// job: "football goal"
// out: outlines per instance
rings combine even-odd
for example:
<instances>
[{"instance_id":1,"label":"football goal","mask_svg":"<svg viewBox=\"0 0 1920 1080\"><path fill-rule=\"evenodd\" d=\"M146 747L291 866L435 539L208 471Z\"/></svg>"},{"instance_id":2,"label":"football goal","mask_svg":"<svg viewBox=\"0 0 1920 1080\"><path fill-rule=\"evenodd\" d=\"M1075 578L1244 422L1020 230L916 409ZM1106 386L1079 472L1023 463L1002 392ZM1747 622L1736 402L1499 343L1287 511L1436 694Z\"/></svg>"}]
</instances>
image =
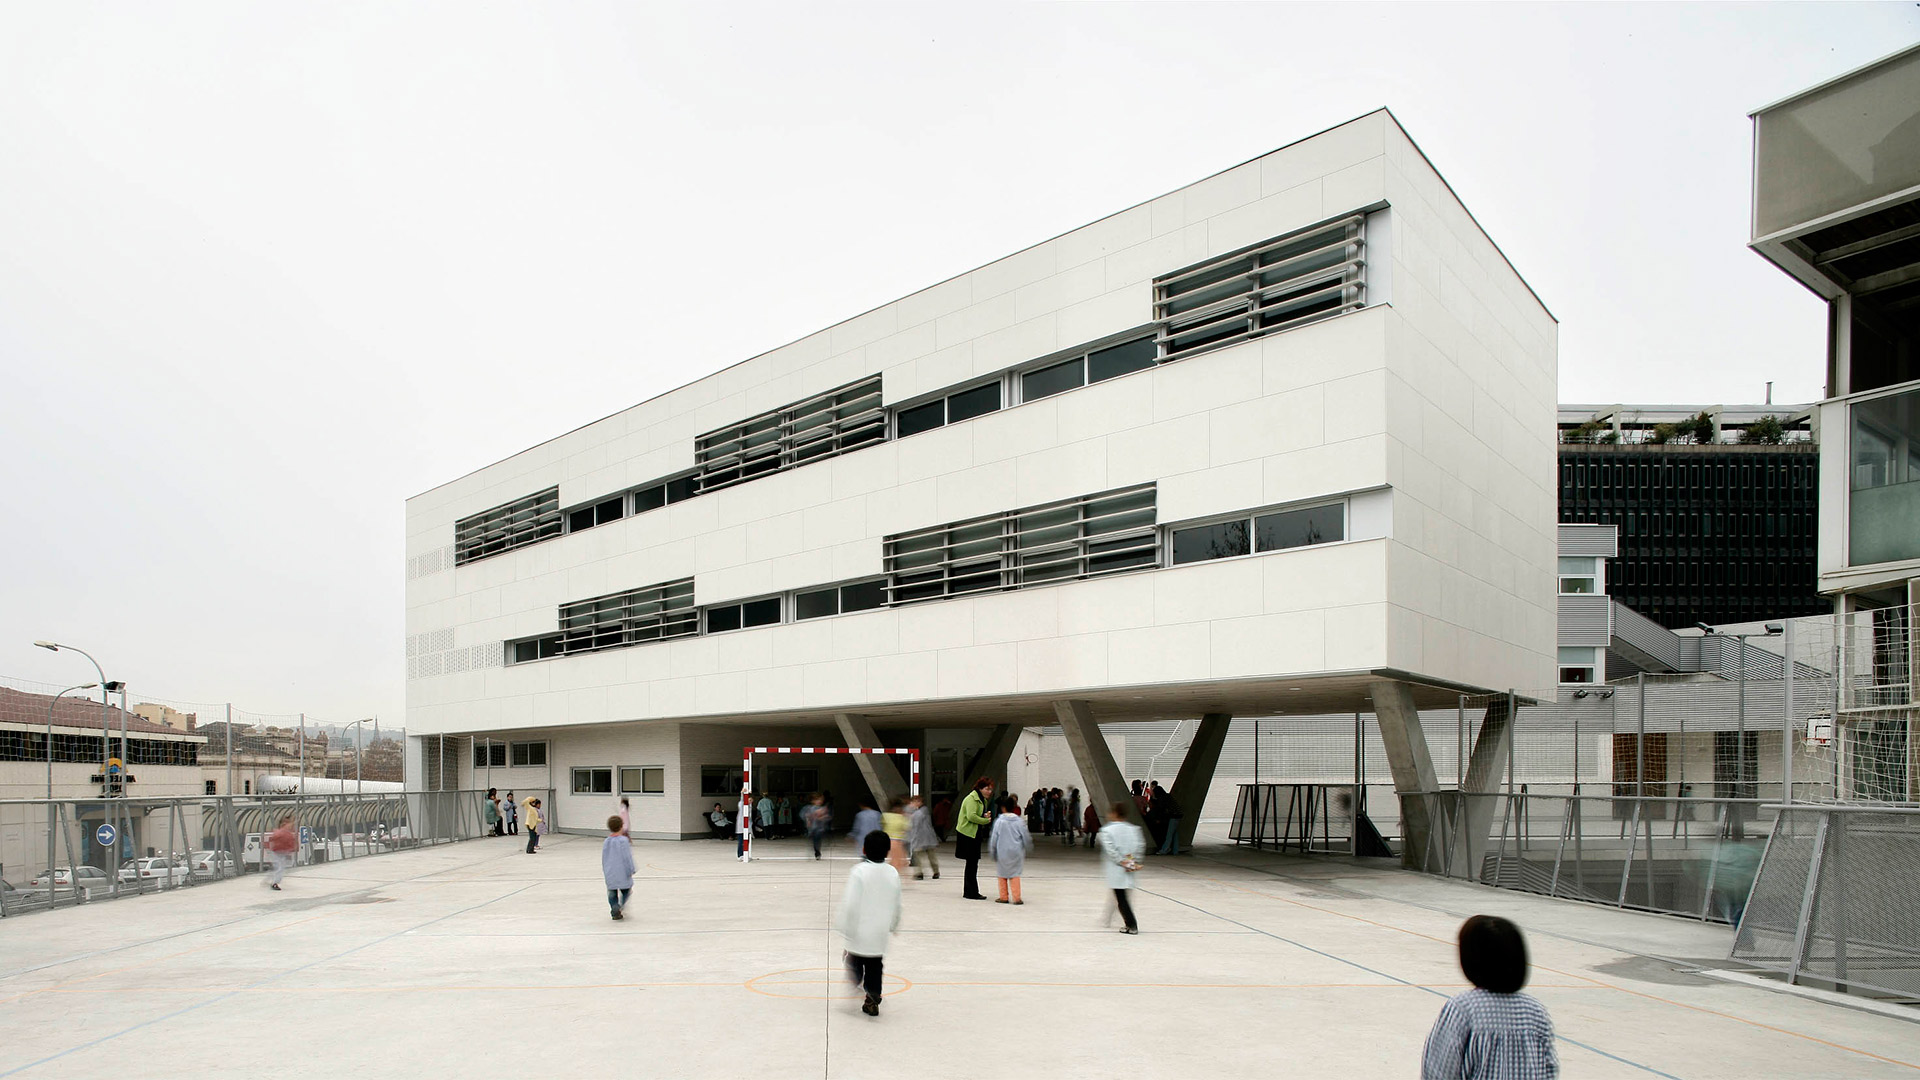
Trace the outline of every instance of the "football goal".
<instances>
[{"instance_id":1,"label":"football goal","mask_svg":"<svg viewBox=\"0 0 1920 1080\"><path fill-rule=\"evenodd\" d=\"M920 750L913 748L870 747L797 747L749 746L743 748L743 761L741 775L741 796L738 813L752 823L754 811L748 800L755 789L753 778L755 756L762 755L903 755L909 757L909 794L916 797L920 792ZM740 857L741 861L750 862L755 858L752 828L748 828ZM788 859L811 858L806 855L778 856L761 855L762 859Z\"/></svg>"}]
</instances>

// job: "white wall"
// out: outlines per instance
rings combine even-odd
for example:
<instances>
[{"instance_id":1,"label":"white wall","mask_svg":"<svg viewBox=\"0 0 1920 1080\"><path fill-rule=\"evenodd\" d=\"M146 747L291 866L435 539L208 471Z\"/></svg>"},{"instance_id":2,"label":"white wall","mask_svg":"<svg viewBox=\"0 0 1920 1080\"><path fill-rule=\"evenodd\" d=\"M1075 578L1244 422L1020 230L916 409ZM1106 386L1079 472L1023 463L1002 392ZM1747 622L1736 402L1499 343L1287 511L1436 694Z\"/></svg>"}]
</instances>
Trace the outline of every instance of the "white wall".
<instances>
[{"instance_id":1,"label":"white wall","mask_svg":"<svg viewBox=\"0 0 1920 1080\"><path fill-rule=\"evenodd\" d=\"M1378 112L1023 251L609 417L408 501L408 557L447 552L455 519L556 483L565 506L690 467L695 435L877 370L890 403L1150 322L1152 276L1349 211L1392 203L1392 242L1374 255L1392 280L1390 303L776 475L465 566L411 576L407 633L438 635L467 670L409 680L410 731L471 731L828 708L1388 666L1488 687L1552 685L1554 352L1552 322L1387 115ZM558 604L692 574L701 605L879 573L885 534L1155 479L1162 522L1392 486L1372 539L1073 584L918 605L508 667L470 666L482 649L555 629Z\"/></svg>"}]
</instances>

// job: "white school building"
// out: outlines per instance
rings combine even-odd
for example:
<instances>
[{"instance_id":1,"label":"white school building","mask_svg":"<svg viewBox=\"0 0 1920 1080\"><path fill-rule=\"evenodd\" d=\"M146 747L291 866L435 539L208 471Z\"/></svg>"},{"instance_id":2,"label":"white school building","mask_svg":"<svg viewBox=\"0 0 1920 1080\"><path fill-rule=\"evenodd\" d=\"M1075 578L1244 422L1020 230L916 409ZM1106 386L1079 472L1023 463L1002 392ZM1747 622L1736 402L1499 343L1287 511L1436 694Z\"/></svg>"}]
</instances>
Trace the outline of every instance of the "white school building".
<instances>
[{"instance_id":1,"label":"white school building","mask_svg":"<svg viewBox=\"0 0 1920 1080\"><path fill-rule=\"evenodd\" d=\"M1023 733L1061 724L1090 798L1117 799L1124 781L1100 724L1199 718L1174 791L1204 792L1232 716L1377 713L1401 790L1438 787L1416 709L1456 705L1460 695L1555 685L1556 322L1392 115L1382 109L765 352L420 494L407 501L408 786L552 788L559 827L595 831L624 793L639 837L702 837L713 802L734 809L744 746L889 746L919 749L928 793L963 791L974 774L1003 775ZM792 754L756 760L753 786L778 792L832 788L844 819L860 794L904 791L906 759ZM1508 725L1482 725L1490 754Z\"/></svg>"}]
</instances>

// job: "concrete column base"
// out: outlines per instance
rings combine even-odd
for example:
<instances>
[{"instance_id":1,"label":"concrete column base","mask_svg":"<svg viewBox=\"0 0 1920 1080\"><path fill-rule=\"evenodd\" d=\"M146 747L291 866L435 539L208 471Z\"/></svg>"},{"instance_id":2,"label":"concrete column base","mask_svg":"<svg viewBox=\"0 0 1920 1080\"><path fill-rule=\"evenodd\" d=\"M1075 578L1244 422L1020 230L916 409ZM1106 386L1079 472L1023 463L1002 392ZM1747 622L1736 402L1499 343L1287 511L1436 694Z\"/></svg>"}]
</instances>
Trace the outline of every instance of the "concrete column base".
<instances>
[{"instance_id":1,"label":"concrete column base","mask_svg":"<svg viewBox=\"0 0 1920 1080\"><path fill-rule=\"evenodd\" d=\"M1432 792L1438 788L1429 748L1410 687L1402 682L1384 681L1372 685L1374 708L1397 793ZM1431 832L1431 810L1424 799L1402 799L1402 865L1414 869L1428 869L1426 858Z\"/></svg>"},{"instance_id":2,"label":"concrete column base","mask_svg":"<svg viewBox=\"0 0 1920 1080\"><path fill-rule=\"evenodd\" d=\"M1182 850L1191 846L1232 718L1229 714L1216 713L1203 716L1176 776L1171 793L1179 805L1183 815L1179 832L1178 843Z\"/></svg>"}]
</instances>

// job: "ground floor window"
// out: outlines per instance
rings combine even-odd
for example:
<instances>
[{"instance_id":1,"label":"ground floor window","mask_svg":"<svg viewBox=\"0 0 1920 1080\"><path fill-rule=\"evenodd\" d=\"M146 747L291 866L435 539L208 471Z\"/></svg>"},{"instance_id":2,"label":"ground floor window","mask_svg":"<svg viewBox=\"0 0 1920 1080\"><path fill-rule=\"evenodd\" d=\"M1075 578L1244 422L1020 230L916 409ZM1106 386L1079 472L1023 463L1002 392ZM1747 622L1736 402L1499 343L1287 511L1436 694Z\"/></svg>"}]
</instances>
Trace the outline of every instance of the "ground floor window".
<instances>
[{"instance_id":1,"label":"ground floor window","mask_svg":"<svg viewBox=\"0 0 1920 1080\"><path fill-rule=\"evenodd\" d=\"M664 767L621 767L620 772L620 793L625 794L664 794L665 788L664 777L665 771Z\"/></svg>"},{"instance_id":2,"label":"ground floor window","mask_svg":"<svg viewBox=\"0 0 1920 1080\"><path fill-rule=\"evenodd\" d=\"M706 796L737 796L741 788L741 770L736 766L716 766L710 765L701 767L701 795Z\"/></svg>"},{"instance_id":3,"label":"ground floor window","mask_svg":"<svg viewBox=\"0 0 1920 1080\"><path fill-rule=\"evenodd\" d=\"M611 767L585 767L572 769L572 793L577 794L611 794L613 790L613 771Z\"/></svg>"},{"instance_id":4,"label":"ground floor window","mask_svg":"<svg viewBox=\"0 0 1920 1080\"><path fill-rule=\"evenodd\" d=\"M547 765L547 742L516 742L511 744L511 765L518 767L541 767Z\"/></svg>"}]
</instances>

